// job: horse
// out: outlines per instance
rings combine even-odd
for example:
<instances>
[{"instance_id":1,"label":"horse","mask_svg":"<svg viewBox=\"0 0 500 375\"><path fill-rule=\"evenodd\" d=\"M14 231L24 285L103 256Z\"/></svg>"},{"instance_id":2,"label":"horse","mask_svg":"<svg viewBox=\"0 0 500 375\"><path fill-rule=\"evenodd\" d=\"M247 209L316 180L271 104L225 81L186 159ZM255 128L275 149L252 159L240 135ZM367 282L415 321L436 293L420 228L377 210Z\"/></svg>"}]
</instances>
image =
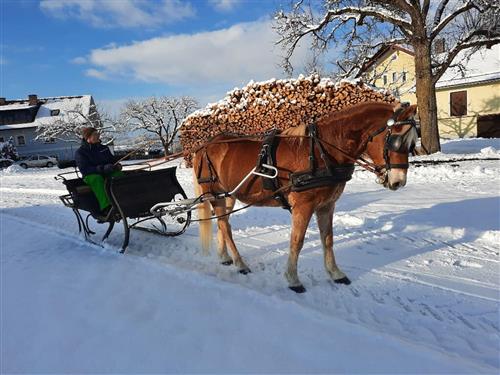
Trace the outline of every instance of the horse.
<instances>
[{"instance_id":1,"label":"horse","mask_svg":"<svg viewBox=\"0 0 500 375\"><path fill-rule=\"evenodd\" d=\"M297 265L300 251L303 245L306 231L313 213L316 217L324 253L324 264L327 274L336 284L351 284L350 280L337 266L333 250L333 215L336 202L341 195L350 176L337 182L334 177L323 186L301 189L286 189L293 173L299 176L312 167L311 158L316 165L317 170L324 170L350 167L352 173L356 160L363 159L362 165L378 175L378 182L390 190L397 190L405 185L408 166L408 157L418 137L413 119L417 105L397 107L393 104L368 102L355 105L340 111L334 112L314 122L314 129L305 124L286 130L278 135L279 142L275 150L275 167L278 173L281 199L276 199L274 192L264 189L264 178L254 176L248 180L230 197L222 198L220 192L229 192L236 188L254 166L262 152L262 142L251 139L220 135L193 154L194 187L197 192L203 194L213 194L214 199L206 201L198 206L200 222L200 236L204 252L209 248L212 235L211 214L217 218L218 255L222 265L235 265L241 274L252 272L240 255L233 239L229 222L229 216L233 209L236 199L249 205L278 207L283 206L283 201L288 203L291 213L291 232L289 253L285 274L290 289L298 293L306 291L298 276ZM316 146L312 144L316 139Z\"/></svg>"}]
</instances>

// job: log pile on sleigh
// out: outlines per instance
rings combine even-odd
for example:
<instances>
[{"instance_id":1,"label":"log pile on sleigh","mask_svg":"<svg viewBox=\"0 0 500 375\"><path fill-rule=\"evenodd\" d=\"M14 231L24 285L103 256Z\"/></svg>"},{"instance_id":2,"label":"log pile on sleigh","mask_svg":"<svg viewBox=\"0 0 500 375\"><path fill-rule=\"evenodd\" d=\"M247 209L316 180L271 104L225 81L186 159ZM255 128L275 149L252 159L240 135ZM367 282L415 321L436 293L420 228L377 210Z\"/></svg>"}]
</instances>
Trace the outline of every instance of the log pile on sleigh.
<instances>
[{"instance_id":1,"label":"log pile on sleigh","mask_svg":"<svg viewBox=\"0 0 500 375\"><path fill-rule=\"evenodd\" d=\"M344 81L336 82L329 78L320 78L317 74L306 77L301 75L297 79L273 80L262 82L251 82L241 89L237 88L227 94L225 98L218 103L210 104L204 109L195 112L186 118L181 128L180 138L187 164L191 164L191 155L198 147L219 134L233 134L250 135L261 134L272 129L282 130L308 123L314 119L318 119L327 114L363 102L380 102L393 103L397 99L387 91L378 91L360 81L356 82Z\"/></svg>"}]
</instances>

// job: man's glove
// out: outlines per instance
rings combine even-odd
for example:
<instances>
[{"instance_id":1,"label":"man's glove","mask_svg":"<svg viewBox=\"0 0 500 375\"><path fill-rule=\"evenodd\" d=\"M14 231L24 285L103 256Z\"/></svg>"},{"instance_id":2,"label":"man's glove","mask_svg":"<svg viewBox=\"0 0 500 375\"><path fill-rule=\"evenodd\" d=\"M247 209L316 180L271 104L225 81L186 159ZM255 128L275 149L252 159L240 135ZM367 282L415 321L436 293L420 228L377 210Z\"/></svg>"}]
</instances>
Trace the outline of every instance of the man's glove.
<instances>
[{"instance_id":1,"label":"man's glove","mask_svg":"<svg viewBox=\"0 0 500 375\"><path fill-rule=\"evenodd\" d=\"M106 174L111 174L114 170L115 172L115 166L112 164L105 164L103 167L103 173Z\"/></svg>"}]
</instances>

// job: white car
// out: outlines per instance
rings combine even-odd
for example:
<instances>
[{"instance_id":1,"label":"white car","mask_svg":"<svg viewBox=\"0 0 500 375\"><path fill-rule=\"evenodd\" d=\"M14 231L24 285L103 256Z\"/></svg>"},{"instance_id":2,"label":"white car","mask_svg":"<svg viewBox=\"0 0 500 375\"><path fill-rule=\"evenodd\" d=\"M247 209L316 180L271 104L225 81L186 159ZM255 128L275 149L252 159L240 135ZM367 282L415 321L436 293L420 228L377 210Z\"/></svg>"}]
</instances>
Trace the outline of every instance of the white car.
<instances>
[{"instance_id":1,"label":"white car","mask_svg":"<svg viewBox=\"0 0 500 375\"><path fill-rule=\"evenodd\" d=\"M24 160L17 162L18 165L23 168L36 167L52 167L57 164L57 159L53 157L40 155L34 155Z\"/></svg>"}]
</instances>

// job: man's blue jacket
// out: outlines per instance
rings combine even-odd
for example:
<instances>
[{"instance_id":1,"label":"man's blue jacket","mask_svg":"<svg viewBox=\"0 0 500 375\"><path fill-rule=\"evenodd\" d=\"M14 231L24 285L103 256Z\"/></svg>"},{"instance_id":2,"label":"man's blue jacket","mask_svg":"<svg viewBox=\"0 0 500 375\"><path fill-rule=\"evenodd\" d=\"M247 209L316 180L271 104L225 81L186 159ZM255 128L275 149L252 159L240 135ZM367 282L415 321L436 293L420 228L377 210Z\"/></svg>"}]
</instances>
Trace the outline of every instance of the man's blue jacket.
<instances>
[{"instance_id":1,"label":"man's blue jacket","mask_svg":"<svg viewBox=\"0 0 500 375\"><path fill-rule=\"evenodd\" d=\"M82 143L75 153L75 158L76 164L82 175L84 177L91 174L104 174L104 165L108 164L112 164L115 162L115 158L108 147L100 143L96 144L90 144L83 140Z\"/></svg>"}]
</instances>

